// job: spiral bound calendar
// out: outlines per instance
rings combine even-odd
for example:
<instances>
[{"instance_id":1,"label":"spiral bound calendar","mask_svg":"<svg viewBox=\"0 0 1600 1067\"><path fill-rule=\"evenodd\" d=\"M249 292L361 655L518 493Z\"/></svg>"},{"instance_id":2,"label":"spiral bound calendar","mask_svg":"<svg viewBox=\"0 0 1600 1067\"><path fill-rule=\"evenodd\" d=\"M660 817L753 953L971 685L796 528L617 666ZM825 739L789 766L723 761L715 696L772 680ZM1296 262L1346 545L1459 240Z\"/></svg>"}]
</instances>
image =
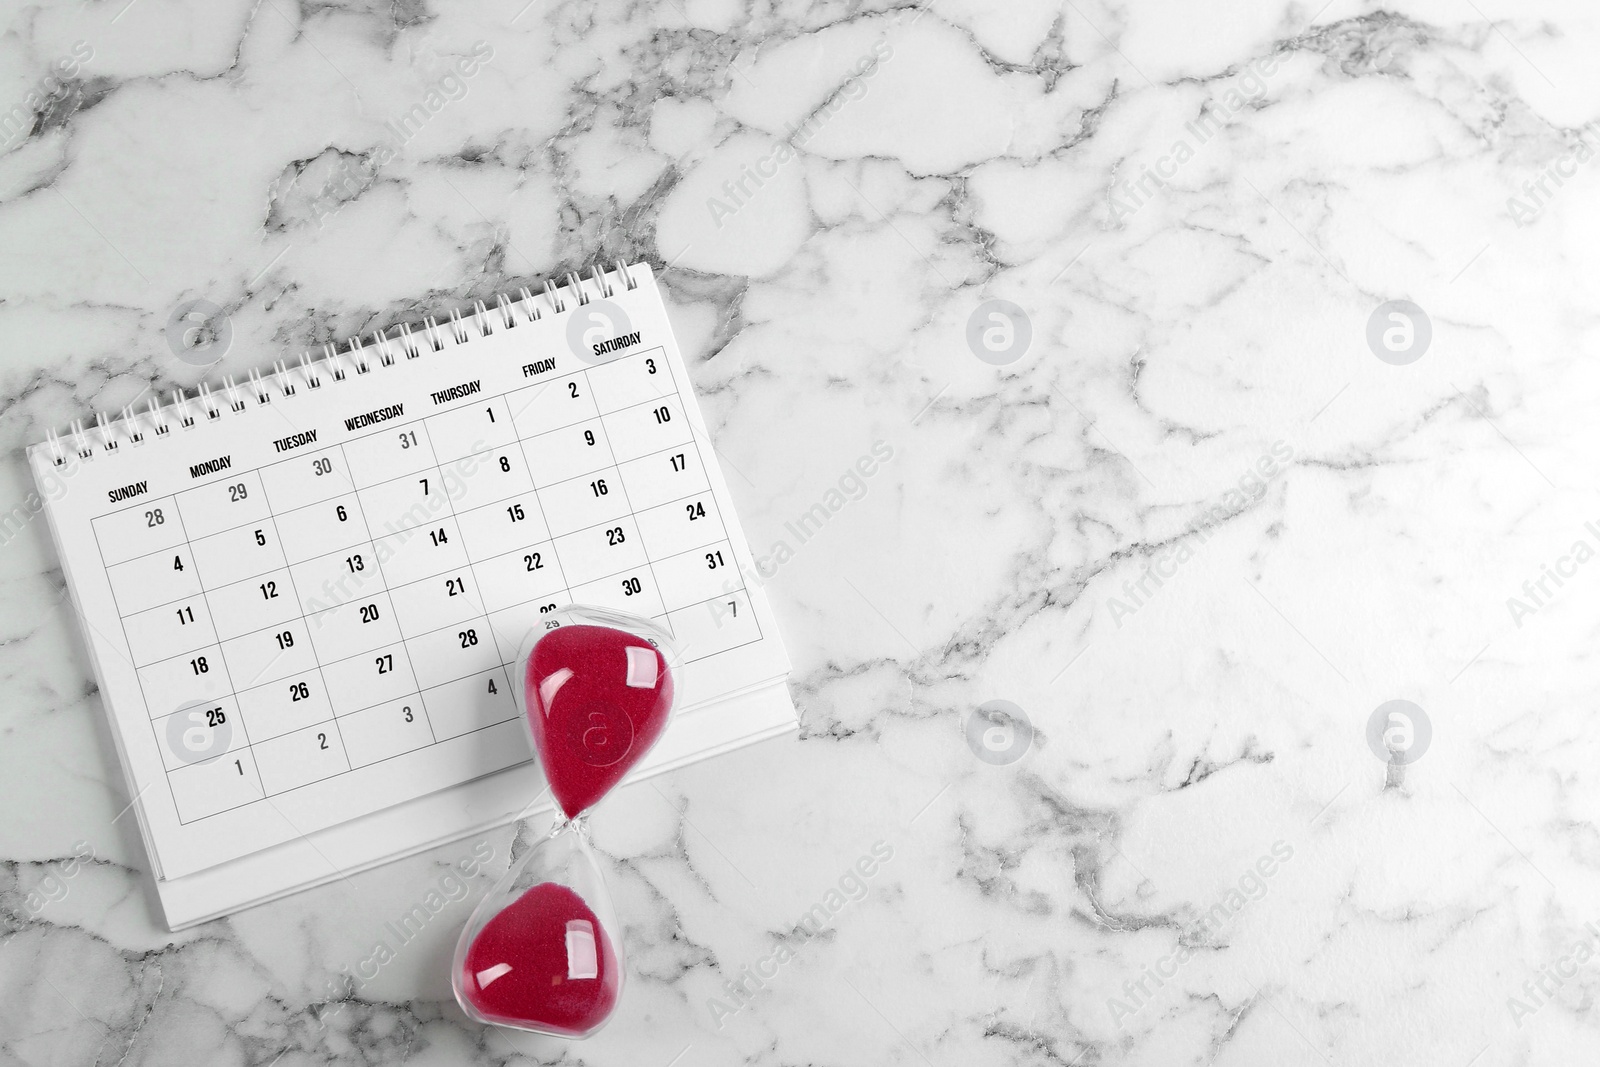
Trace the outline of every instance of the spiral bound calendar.
<instances>
[{"instance_id":1,"label":"spiral bound calendar","mask_svg":"<svg viewBox=\"0 0 1600 1067\"><path fill-rule=\"evenodd\" d=\"M552 807L516 709L517 649L548 613L575 601L651 617L670 629L681 654L679 715L637 773L655 773L795 727L783 647L760 587L745 584L751 559L648 264L619 265L411 327L400 327L212 387L74 427L29 450L170 926L179 928Z\"/></svg>"}]
</instances>

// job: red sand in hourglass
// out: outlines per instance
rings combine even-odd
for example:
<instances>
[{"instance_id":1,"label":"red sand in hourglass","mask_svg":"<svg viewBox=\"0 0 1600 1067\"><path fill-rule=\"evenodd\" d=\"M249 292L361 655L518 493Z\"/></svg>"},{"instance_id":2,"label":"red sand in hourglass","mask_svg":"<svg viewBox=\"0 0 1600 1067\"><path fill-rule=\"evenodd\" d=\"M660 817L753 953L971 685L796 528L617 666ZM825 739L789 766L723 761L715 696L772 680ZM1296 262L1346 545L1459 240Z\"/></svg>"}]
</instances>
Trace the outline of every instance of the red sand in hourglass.
<instances>
[{"instance_id":1,"label":"red sand in hourglass","mask_svg":"<svg viewBox=\"0 0 1600 1067\"><path fill-rule=\"evenodd\" d=\"M576 1037L589 1033L607 1019L615 1004L620 986L620 974L612 940L588 905L568 887L548 882L535 885L490 920L472 942L464 961L460 989L485 1018Z\"/></svg>"},{"instance_id":2,"label":"red sand in hourglass","mask_svg":"<svg viewBox=\"0 0 1600 1067\"><path fill-rule=\"evenodd\" d=\"M666 723L675 693L673 679L663 654L642 637L605 626L573 625L551 631L538 642L528 660L525 681L528 719L551 791L569 819L590 807L609 791L654 743Z\"/></svg>"},{"instance_id":3,"label":"red sand in hourglass","mask_svg":"<svg viewBox=\"0 0 1600 1067\"><path fill-rule=\"evenodd\" d=\"M676 694L671 669L659 646L640 634L658 631L647 620L573 607L572 617L637 624L636 631L587 622L558 625L539 636L527 657L521 694L530 732L552 793L568 819L512 866L475 911L458 942L452 983L458 1000L468 1015L483 1021L566 1037L585 1037L603 1025L618 1004L624 975L622 948L607 927L614 924L609 896L589 845L581 815L612 788L646 755L664 729ZM656 639L666 645L671 636L663 632Z\"/></svg>"}]
</instances>

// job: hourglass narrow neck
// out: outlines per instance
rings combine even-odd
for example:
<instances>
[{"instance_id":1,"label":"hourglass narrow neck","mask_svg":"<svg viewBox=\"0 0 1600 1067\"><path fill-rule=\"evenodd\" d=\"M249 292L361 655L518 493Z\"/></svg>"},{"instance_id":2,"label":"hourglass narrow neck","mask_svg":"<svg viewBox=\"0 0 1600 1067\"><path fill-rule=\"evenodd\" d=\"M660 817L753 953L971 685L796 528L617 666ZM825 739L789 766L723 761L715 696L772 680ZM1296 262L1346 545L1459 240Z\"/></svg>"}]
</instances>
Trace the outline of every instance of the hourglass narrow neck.
<instances>
[{"instance_id":1,"label":"hourglass narrow neck","mask_svg":"<svg viewBox=\"0 0 1600 1067\"><path fill-rule=\"evenodd\" d=\"M589 825L587 819L587 810L572 817L558 819L549 832L546 839L552 839L564 833L572 832L577 834L587 842L589 838Z\"/></svg>"}]
</instances>

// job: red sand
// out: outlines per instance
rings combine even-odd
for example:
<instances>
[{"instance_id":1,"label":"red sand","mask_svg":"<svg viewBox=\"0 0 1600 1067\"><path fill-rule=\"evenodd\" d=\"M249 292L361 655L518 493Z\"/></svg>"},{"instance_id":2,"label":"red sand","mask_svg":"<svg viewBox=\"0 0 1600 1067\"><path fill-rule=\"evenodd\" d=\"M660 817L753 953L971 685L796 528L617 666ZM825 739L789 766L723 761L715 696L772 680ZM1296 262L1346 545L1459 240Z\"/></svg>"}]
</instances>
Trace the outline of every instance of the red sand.
<instances>
[{"instance_id":1,"label":"red sand","mask_svg":"<svg viewBox=\"0 0 1600 1067\"><path fill-rule=\"evenodd\" d=\"M492 1021L530 1027L576 1038L592 1031L607 1019L617 1003L621 977L612 941L589 906L570 887L548 882L534 885L488 922L471 943L465 958L462 987L474 1007Z\"/></svg>"},{"instance_id":2,"label":"red sand","mask_svg":"<svg viewBox=\"0 0 1600 1067\"><path fill-rule=\"evenodd\" d=\"M655 742L666 724L675 686L664 657L642 637L608 627L576 624L551 631L536 644L525 670L526 704L534 738L551 791L569 819L593 805L621 779ZM633 681L652 684L629 686L629 647L649 653L635 653Z\"/></svg>"}]
</instances>

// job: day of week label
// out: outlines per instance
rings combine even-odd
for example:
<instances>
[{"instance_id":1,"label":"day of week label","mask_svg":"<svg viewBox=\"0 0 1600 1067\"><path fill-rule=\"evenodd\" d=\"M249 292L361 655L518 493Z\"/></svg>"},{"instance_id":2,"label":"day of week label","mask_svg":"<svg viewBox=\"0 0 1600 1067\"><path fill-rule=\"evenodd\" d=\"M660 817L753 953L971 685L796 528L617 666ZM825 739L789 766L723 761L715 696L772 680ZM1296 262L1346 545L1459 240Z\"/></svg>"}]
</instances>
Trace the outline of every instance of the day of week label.
<instances>
[{"instance_id":1,"label":"day of week label","mask_svg":"<svg viewBox=\"0 0 1600 1067\"><path fill-rule=\"evenodd\" d=\"M318 431L314 430L294 434L278 439L273 442L274 447L277 452L285 452L316 441Z\"/></svg>"},{"instance_id":2,"label":"day of week label","mask_svg":"<svg viewBox=\"0 0 1600 1067\"><path fill-rule=\"evenodd\" d=\"M132 484L108 491L108 497L113 503L132 498L148 492L148 480L142 480Z\"/></svg>"},{"instance_id":3,"label":"day of week label","mask_svg":"<svg viewBox=\"0 0 1600 1067\"><path fill-rule=\"evenodd\" d=\"M480 392L482 387L481 379L454 386L447 389L430 393L435 405L441 405Z\"/></svg>"},{"instance_id":4,"label":"day of week label","mask_svg":"<svg viewBox=\"0 0 1600 1067\"><path fill-rule=\"evenodd\" d=\"M231 454L213 459L191 465L189 469L192 478L197 479L230 468L232 464Z\"/></svg>"},{"instance_id":5,"label":"day of week label","mask_svg":"<svg viewBox=\"0 0 1600 1067\"><path fill-rule=\"evenodd\" d=\"M593 352L596 357L626 348L639 343L641 334L638 330L627 334L601 342L593 345Z\"/></svg>"},{"instance_id":6,"label":"day of week label","mask_svg":"<svg viewBox=\"0 0 1600 1067\"><path fill-rule=\"evenodd\" d=\"M352 431L399 417L403 414L403 403L398 403L345 419L346 430Z\"/></svg>"}]
</instances>

